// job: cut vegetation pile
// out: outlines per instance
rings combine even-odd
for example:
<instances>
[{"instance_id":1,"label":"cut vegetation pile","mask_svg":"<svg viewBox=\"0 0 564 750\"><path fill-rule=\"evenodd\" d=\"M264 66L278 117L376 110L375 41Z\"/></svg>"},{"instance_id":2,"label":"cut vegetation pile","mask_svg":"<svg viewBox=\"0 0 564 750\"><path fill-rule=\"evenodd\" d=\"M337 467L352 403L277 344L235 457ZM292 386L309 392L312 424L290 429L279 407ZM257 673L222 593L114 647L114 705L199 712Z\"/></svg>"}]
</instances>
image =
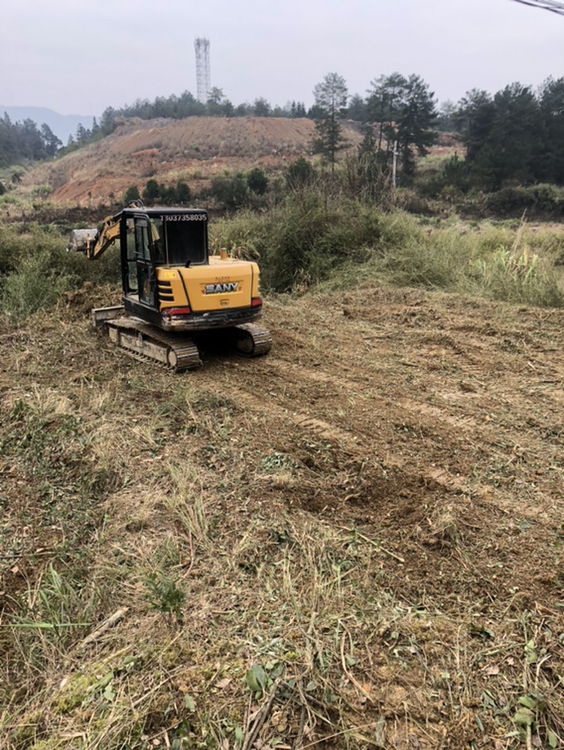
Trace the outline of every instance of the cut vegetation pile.
<instances>
[{"instance_id":1,"label":"cut vegetation pile","mask_svg":"<svg viewBox=\"0 0 564 750\"><path fill-rule=\"evenodd\" d=\"M472 748L561 747L563 742L564 604L562 457L564 433L564 313L411 289L392 290L365 280L357 289L268 298L266 322L275 338L271 355L260 360L235 359L210 350L202 370L178 377L126 358L88 329L88 292L69 296L49 316L40 313L18 328L4 327L0 341L1 509L0 746L11 750L69 748L314 748Z\"/></svg>"}]
</instances>

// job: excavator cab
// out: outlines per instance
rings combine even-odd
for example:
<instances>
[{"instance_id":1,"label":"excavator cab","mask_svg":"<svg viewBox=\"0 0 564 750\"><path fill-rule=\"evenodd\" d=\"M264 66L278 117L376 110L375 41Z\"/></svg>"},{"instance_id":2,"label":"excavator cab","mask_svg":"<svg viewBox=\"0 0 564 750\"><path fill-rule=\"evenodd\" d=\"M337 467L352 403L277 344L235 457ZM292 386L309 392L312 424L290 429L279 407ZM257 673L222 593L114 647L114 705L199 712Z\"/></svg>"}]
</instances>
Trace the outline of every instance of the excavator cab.
<instances>
[{"instance_id":1,"label":"excavator cab","mask_svg":"<svg viewBox=\"0 0 564 750\"><path fill-rule=\"evenodd\" d=\"M207 237L207 211L195 209L143 209L132 207L124 210L121 215L120 242L122 257L122 281L124 296L124 305L127 311L157 324L161 323L159 285L160 269L187 268L209 264Z\"/></svg>"}]
</instances>

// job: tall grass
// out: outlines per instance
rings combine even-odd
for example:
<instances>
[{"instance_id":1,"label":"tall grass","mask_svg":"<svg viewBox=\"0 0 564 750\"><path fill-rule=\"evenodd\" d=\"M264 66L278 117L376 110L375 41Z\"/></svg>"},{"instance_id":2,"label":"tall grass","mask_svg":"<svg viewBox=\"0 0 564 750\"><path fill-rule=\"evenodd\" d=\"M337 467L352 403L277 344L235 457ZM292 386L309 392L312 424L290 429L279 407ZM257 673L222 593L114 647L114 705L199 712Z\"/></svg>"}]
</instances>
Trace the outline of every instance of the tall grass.
<instances>
[{"instance_id":1,"label":"tall grass","mask_svg":"<svg viewBox=\"0 0 564 750\"><path fill-rule=\"evenodd\" d=\"M329 289L350 287L367 280L398 285L407 285L465 293L519 303L546 306L563 306L564 297L558 283L558 267L564 251L564 234L553 230L536 231L484 223L471 225L459 221L430 224L399 210L383 212L377 206L337 196L329 196L315 188L288 195L283 203L259 214L246 211L212 225L212 245L216 248L224 246L238 254L259 257L265 289L284 292L321 282Z\"/></svg>"},{"instance_id":2,"label":"tall grass","mask_svg":"<svg viewBox=\"0 0 564 750\"><path fill-rule=\"evenodd\" d=\"M563 306L564 296L558 282L559 268L564 258L564 233L554 230L532 231L523 226L497 226L487 222L468 224L455 220L426 222L398 209L385 211L370 202L344 197L337 189L315 184L287 193L278 203L259 212L246 210L212 224L210 231L212 250L226 247L239 257L258 258L261 266L263 289L281 292L303 290L322 282L330 289L353 287L363 281L414 286L473 294L518 303L542 306ZM55 228L26 226L22 228L3 228L0 232L0 320L17 323L38 310L53 306L63 293L80 287L86 282L119 284L119 251L112 250L94 264L81 255L66 253L66 238Z\"/></svg>"},{"instance_id":3,"label":"tall grass","mask_svg":"<svg viewBox=\"0 0 564 750\"><path fill-rule=\"evenodd\" d=\"M67 237L55 229L33 225L17 228L0 227L0 318L15 324L35 312L55 305L62 293L78 288L88 281L98 284L117 283L120 277L118 251L112 249L99 261L93 263L80 254L66 252Z\"/></svg>"}]
</instances>

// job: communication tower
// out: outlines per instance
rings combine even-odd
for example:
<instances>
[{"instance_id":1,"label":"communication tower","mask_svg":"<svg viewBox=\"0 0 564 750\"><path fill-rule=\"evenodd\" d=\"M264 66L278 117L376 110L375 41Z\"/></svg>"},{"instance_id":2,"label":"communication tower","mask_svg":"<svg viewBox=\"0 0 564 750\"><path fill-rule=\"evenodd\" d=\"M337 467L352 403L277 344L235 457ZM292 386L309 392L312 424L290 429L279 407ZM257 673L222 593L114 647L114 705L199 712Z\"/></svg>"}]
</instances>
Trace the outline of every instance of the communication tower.
<instances>
[{"instance_id":1,"label":"communication tower","mask_svg":"<svg viewBox=\"0 0 564 750\"><path fill-rule=\"evenodd\" d=\"M197 85L197 97L198 101L205 104L208 100L211 86L210 81L210 57L209 53L210 43L207 38L195 38L196 63Z\"/></svg>"}]
</instances>

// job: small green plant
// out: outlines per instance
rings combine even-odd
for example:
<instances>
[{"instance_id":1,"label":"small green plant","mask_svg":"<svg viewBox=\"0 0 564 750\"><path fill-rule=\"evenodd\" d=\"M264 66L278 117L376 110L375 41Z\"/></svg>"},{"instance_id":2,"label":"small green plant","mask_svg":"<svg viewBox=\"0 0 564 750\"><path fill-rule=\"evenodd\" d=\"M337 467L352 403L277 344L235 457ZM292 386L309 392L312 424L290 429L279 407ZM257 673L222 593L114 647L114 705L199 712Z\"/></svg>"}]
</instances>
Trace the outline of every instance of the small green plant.
<instances>
[{"instance_id":1,"label":"small green plant","mask_svg":"<svg viewBox=\"0 0 564 750\"><path fill-rule=\"evenodd\" d=\"M50 195L53 191L52 187L48 185L40 185L33 188L32 192L32 196L44 199Z\"/></svg>"},{"instance_id":2,"label":"small green plant","mask_svg":"<svg viewBox=\"0 0 564 750\"><path fill-rule=\"evenodd\" d=\"M284 468L296 468L296 462L288 454L276 451L273 452L263 457L261 463L263 468L268 471L273 471Z\"/></svg>"},{"instance_id":3,"label":"small green plant","mask_svg":"<svg viewBox=\"0 0 564 750\"><path fill-rule=\"evenodd\" d=\"M176 581L166 577L161 573L152 572L148 577L146 581L146 586L148 590L147 598L152 609L167 615L170 620L174 616L178 625L183 625L183 620L182 606L186 597L185 591L177 586Z\"/></svg>"}]
</instances>

